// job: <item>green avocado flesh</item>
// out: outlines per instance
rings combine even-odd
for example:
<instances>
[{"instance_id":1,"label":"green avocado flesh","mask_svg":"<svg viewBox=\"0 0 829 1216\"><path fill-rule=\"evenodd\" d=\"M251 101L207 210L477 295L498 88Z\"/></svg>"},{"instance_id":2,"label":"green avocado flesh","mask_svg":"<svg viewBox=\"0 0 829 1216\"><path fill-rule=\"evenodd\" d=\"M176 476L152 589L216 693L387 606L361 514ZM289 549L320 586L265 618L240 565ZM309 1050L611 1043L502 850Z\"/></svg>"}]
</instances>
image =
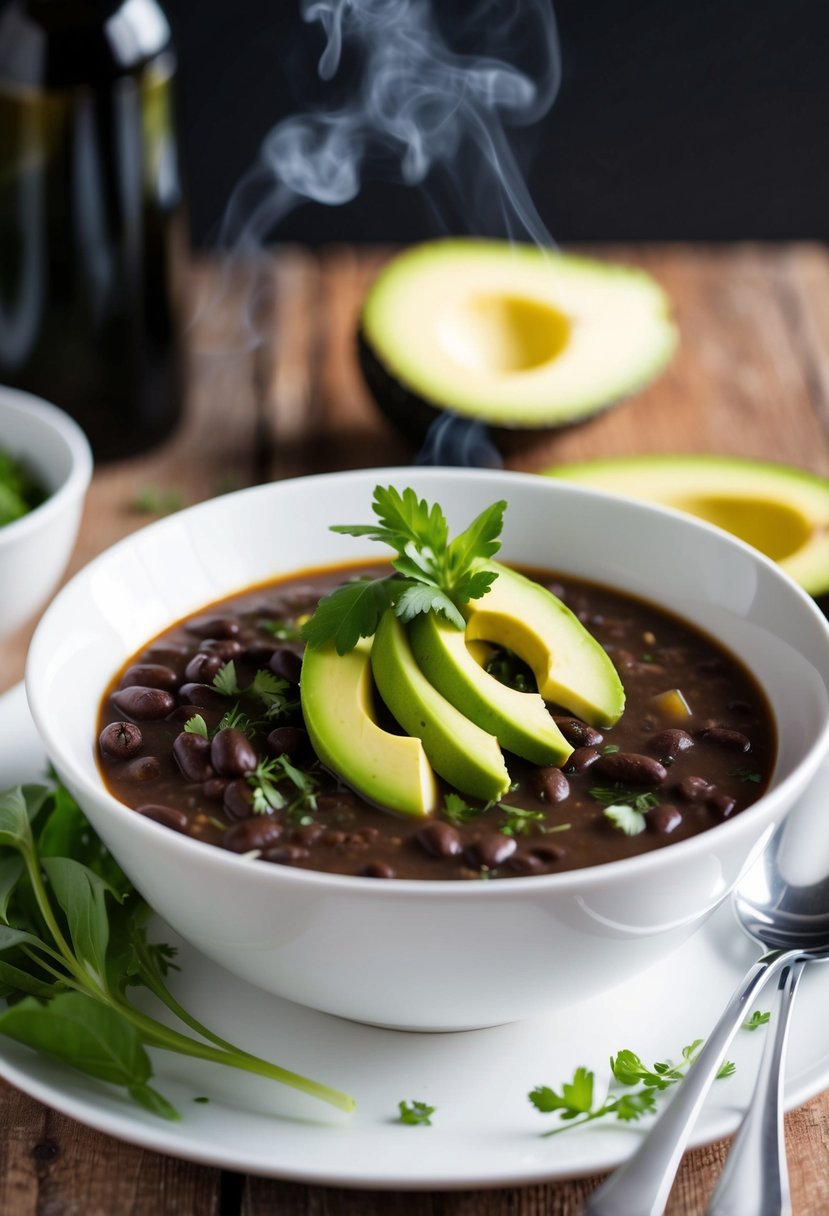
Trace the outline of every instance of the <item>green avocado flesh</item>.
<instances>
[{"instance_id":1,"label":"green avocado flesh","mask_svg":"<svg viewBox=\"0 0 829 1216\"><path fill-rule=\"evenodd\" d=\"M404 730L421 740L429 760L437 773L461 791L486 801L496 800L509 790L510 779L497 739L477 726L438 692L420 670L413 656L405 627L390 608L384 615L373 640L371 659L376 686L385 704Z\"/></svg>"},{"instance_id":2,"label":"green avocado flesh","mask_svg":"<svg viewBox=\"0 0 829 1216\"><path fill-rule=\"evenodd\" d=\"M305 650L300 688L302 712L311 742L322 763L343 778L345 782L384 807L416 817L426 817L435 809L439 798L436 778L419 738L394 734L383 729L377 722L373 704L373 691L369 642L363 640L349 653L339 656L333 646Z\"/></svg>"},{"instance_id":3,"label":"green avocado flesh","mask_svg":"<svg viewBox=\"0 0 829 1216\"><path fill-rule=\"evenodd\" d=\"M671 455L617 458L558 465L544 471L547 475L679 509L733 533L777 562L796 581L815 597L829 593L829 480L796 467L735 457L699 455Z\"/></svg>"},{"instance_id":4,"label":"green avocado flesh","mask_svg":"<svg viewBox=\"0 0 829 1216\"><path fill-rule=\"evenodd\" d=\"M532 668L542 700L562 706L593 726L611 726L621 717L625 703L624 689L616 669L607 653L572 612L545 587L494 561L487 566L499 574L486 595L467 604L466 644L479 640L496 642L520 656Z\"/></svg>"},{"instance_id":5,"label":"green avocado flesh","mask_svg":"<svg viewBox=\"0 0 829 1216\"><path fill-rule=\"evenodd\" d=\"M443 409L502 428L550 428L580 421L639 388L658 373L673 353L678 338L663 291L642 271L542 249L494 241L450 239L415 246L393 259L375 280L364 303L360 325L361 357L364 373L378 403L407 429L407 408L415 414Z\"/></svg>"}]
</instances>

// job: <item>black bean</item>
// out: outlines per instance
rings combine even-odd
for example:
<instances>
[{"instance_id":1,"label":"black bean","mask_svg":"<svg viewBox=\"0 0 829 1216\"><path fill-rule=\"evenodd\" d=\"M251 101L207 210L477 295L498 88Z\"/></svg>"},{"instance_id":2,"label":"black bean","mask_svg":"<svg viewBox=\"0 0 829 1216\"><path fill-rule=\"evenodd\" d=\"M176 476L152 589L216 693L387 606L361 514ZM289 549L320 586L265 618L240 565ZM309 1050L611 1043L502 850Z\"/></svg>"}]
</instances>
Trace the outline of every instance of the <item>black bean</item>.
<instances>
[{"instance_id":1,"label":"black bean","mask_svg":"<svg viewBox=\"0 0 829 1216\"><path fill-rule=\"evenodd\" d=\"M503 866L504 870L516 876L527 876L538 873L545 867L543 862L535 853L517 852L507 859Z\"/></svg>"},{"instance_id":2,"label":"black bean","mask_svg":"<svg viewBox=\"0 0 829 1216\"><path fill-rule=\"evenodd\" d=\"M296 686L299 682L302 664L301 656L287 648L280 648L274 652L269 661L270 670L277 676L286 680L291 684Z\"/></svg>"},{"instance_id":3,"label":"black bean","mask_svg":"<svg viewBox=\"0 0 829 1216\"><path fill-rule=\"evenodd\" d=\"M229 781L223 779L214 777L205 781L202 787L202 792L206 798L212 801L222 801Z\"/></svg>"},{"instance_id":4,"label":"black bean","mask_svg":"<svg viewBox=\"0 0 829 1216\"><path fill-rule=\"evenodd\" d=\"M209 638L200 643L198 652L208 653L221 658L225 662L238 658L243 652L243 647L238 641L231 639L223 639Z\"/></svg>"},{"instance_id":5,"label":"black bean","mask_svg":"<svg viewBox=\"0 0 829 1216\"><path fill-rule=\"evenodd\" d=\"M179 691L180 699L187 705L194 705L199 708L218 709L226 708L228 704L228 699L212 687L203 683L190 682L182 685Z\"/></svg>"},{"instance_id":6,"label":"black bean","mask_svg":"<svg viewBox=\"0 0 829 1216\"><path fill-rule=\"evenodd\" d=\"M115 691L110 698L120 711L132 719L140 721L158 720L165 717L175 706L175 699L170 692L160 689L136 685Z\"/></svg>"},{"instance_id":7,"label":"black bean","mask_svg":"<svg viewBox=\"0 0 829 1216\"><path fill-rule=\"evenodd\" d=\"M347 834L343 831L333 829L325 831L321 838L320 843L326 846L331 847L338 848L344 845L347 840Z\"/></svg>"},{"instance_id":8,"label":"black bean","mask_svg":"<svg viewBox=\"0 0 829 1216\"><path fill-rule=\"evenodd\" d=\"M564 765L564 773L576 773L583 772L594 764L600 757L600 753L596 748L584 747L580 747L575 749L568 758Z\"/></svg>"},{"instance_id":9,"label":"black bean","mask_svg":"<svg viewBox=\"0 0 829 1216\"><path fill-rule=\"evenodd\" d=\"M562 845L551 843L535 847L531 850L532 854L545 863L551 863L561 860L566 854L566 850Z\"/></svg>"},{"instance_id":10,"label":"black bean","mask_svg":"<svg viewBox=\"0 0 829 1216\"><path fill-rule=\"evenodd\" d=\"M184 833L188 833L189 821L185 812L179 809L159 804L146 804L136 808L137 812L143 816L173 830Z\"/></svg>"},{"instance_id":11,"label":"black bean","mask_svg":"<svg viewBox=\"0 0 829 1216\"><path fill-rule=\"evenodd\" d=\"M662 834L670 834L682 823L682 816L678 808L670 804L663 804L648 811L646 818L647 826L651 831Z\"/></svg>"},{"instance_id":12,"label":"black bean","mask_svg":"<svg viewBox=\"0 0 829 1216\"><path fill-rule=\"evenodd\" d=\"M187 622L185 627L188 632L198 637L212 639L226 639L235 638L241 629L238 621L228 617L204 617L194 619Z\"/></svg>"},{"instance_id":13,"label":"black bean","mask_svg":"<svg viewBox=\"0 0 829 1216\"><path fill-rule=\"evenodd\" d=\"M651 757L631 752L619 752L600 756L593 766L593 772L606 780L627 785L655 787L661 784L667 776L667 771L663 765Z\"/></svg>"},{"instance_id":14,"label":"black bean","mask_svg":"<svg viewBox=\"0 0 829 1216\"><path fill-rule=\"evenodd\" d=\"M300 826L292 830L290 836L291 842L307 849L312 847L322 835L324 830L320 824L313 823Z\"/></svg>"},{"instance_id":15,"label":"black bean","mask_svg":"<svg viewBox=\"0 0 829 1216\"><path fill-rule=\"evenodd\" d=\"M367 864L361 872L362 876L378 879L394 879L396 876L395 871L389 864L378 861Z\"/></svg>"},{"instance_id":16,"label":"black bean","mask_svg":"<svg viewBox=\"0 0 829 1216\"><path fill-rule=\"evenodd\" d=\"M720 791L713 790L709 796L706 803L708 807L716 817L722 820L729 818L736 808L736 799L732 796Z\"/></svg>"},{"instance_id":17,"label":"black bean","mask_svg":"<svg viewBox=\"0 0 829 1216\"><path fill-rule=\"evenodd\" d=\"M543 798L550 803L557 803L566 799L570 792L570 785L562 770L554 766L545 766L535 770L533 777L533 785L538 796Z\"/></svg>"},{"instance_id":18,"label":"black bean","mask_svg":"<svg viewBox=\"0 0 829 1216\"><path fill-rule=\"evenodd\" d=\"M245 661L252 664L257 667L263 667L267 665L276 648L274 643L256 641L247 645L244 650L242 657Z\"/></svg>"},{"instance_id":19,"label":"black bean","mask_svg":"<svg viewBox=\"0 0 829 1216\"><path fill-rule=\"evenodd\" d=\"M292 760L309 750L310 745L307 732L298 727L288 726L281 726L271 731L267 737L266 746L269 753L275 757L286 755Z\"/></svg>"},{"instance_id":20,"label":"black bean","mask_svg":"<svg viewBox=\"0 0 829 1216\"><path fill-rule=\"evenodd\" d=\"M434 857L444 858L457 855L462 851L461 839L456 829L449 824L441 822L433 822L419 829L415 834L415 840L427 853Z\"/></svg>"},{"instance_id":21,"label":"black bean","mask_svg":"<svg viewBox=\"0 0 829 1216\"><path fill-rule=\"evenodd\" d=\"M648 743L649 749L664 762L672 762L682 753L694 747L694 739L688 732L681 729L666 729L651 737Z\"/></svg>"},{"instance_id":22,"label":"black bean","mask_svg":"<svg viewBox=\"0 0 829 1216\"><path fill-rule=\"evenodd\" d=\"M211 761L211 745L209 740L198 734L182 731L174 740L172 749L174 757L182 774L188 781L205 782L216 776Z\"/></svg>"},{"instance_id":23,"label":"black bean","mask_svg":"<svg viewBox=\"0 0 829 1216\"><path fill-rule=\"evenodd\" d=\"M553 719L564 737L574 747L596 747L603 742L603 734L576 717L553 716Z\"/></svg>"},{"instance_id":24,"label":"black bean","mask_svg":"<svg viewBox=\"0 0 829 1216\"><path fill-rule=\"evenodd\" d=\"M133 723L127 722L111 722L101 732L99 738L99 746L104 755L112 759L124 760L131 759L140 751L143 744L143 738L139 727Z\"/></svg>"},{"instance_id":25,"label":"black bean","mask_svg":"<svg viewBox=\"0 0 829 1216\"><path fill-rule=\"evenodd\" d=\"M684 801L694 803L705 801L711 791L711 787L708 781L699 776L686 776L675 788L676 794Z\"/></svg>"},{"instance_id":26,"label":"black bean","mask_svg":"<svg viewBox=\"0 0 829 1216\"><path fill-rule=\"evenodd\" d=\"M255 816L234 824L225 830L222 837L222 845L229 850L239 853L265 849L276 843L283 833L283 824L269 816Z\"/></svg>"},{"instance_id":27,"label":"black bean","mask_svg":"<svg viewBox=\"0 0 829 1216\"><path fill-rule=\"evenodd\" d=\"M744 753L748 752L751 747L750 739L739 731L720 727L714 727L700 730L699 739L723 748Z\"/></svg>"},{"instance_id":28,"label":"black bean","mask_svg":"<svg viewBox=\"0 0 829 1216\"><path fill-rule=\"evenodd\" d=\"M286 865L291 865L308 858L310 854L308 849L296 844L286 844L268 848L262 852L262 859L274 863Z\"/></svg>"},{"instance_id":29,"label":"black bean","mask_svg":"<svg viewBox=\"0 0 829 1216\"><path fill-rule=\"evenodd\" d=\"M218 721L221 715L218 708L210 709L193 705L179 705L164 720L170 723L184 725L195 717L202 716L208 726L215 725Z\"/></svg>"},{"instance_id":30,"label":"black bean","mask_svg":"<svg viewBox=\"0 0 829 1216\"><path fill-rule=\"evenodd\" d=\"M243 732L234 728L226 728L217 732L210 745L210 756L213 767L219 776L235 777L242 776L255 770L258 764L258 756L252 744Z\"/></svg>"},{"instance_id":31,"label":"black bean","mask_svg":"<svg viewBox=\"0 0 829 1216\"><path fill-rule=\"evenodd\" d=\"M159 688L171 692L175 691L179 683L179 677L171 667L161 664L142 663L132 665L125 670L119 682L119 687L124 688L138 685L151 688Z\"/></svg>"},{"instance_id":32,"label":"black bean","mask_svg":"<svg viewBox=\"0 0 829 1216\"><path fill-rule=\"evenodd\" d=\"M513 837L503 835L499 833L484 837L467 845L464 850L464 859L468 865L474 868L493 868L499 865L512 855L517 850L517 844Z\"/></svg>"},{"instance_id":33,"label":"black bean","mask_svg":"<svg viewBox=\"0 0 829 1216\"><path fill-rule=\"evenodd\" d=\"M136 783L143 783L157 779L161 773L161 765L159 759L155 756L148 755L135 758L124 763L118 774L120 780Z\"/></svg>"},{"instance_id":34,"label":"black bean","mask_svg":"<svg viewBox=\"0 0 829 1216\"><path fill-rule=\"evenodd\" d=\"M226 785L223 795L223 805L226 815L235 820L245 820L253 814L253 792L249 784L243 778L231 781Z\"/></svg>"},{"instance_id":35,"label":"black bean","mask_svg":"<svg viewBox=\"0 0 829 1216\"><path fill-rule=\"evenodd\" d=\"M220 655L199 651L191 658L186 667L184 674L187 681L203 684L210 684L214 677L224 664Z\"/></svg>"}]
</instances>

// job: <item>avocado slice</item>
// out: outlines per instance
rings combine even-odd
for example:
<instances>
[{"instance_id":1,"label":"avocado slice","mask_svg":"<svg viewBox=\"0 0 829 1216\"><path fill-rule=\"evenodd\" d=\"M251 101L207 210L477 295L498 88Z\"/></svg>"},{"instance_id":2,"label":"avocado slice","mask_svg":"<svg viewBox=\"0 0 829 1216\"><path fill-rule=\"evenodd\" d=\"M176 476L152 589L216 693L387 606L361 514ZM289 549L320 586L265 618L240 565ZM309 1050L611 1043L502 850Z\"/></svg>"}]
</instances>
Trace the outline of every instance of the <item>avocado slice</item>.
<instances>
[{"instance_id":1,"label":"avocado slice","mask_svg":"<svg viewBox=\"0 0 829 1216\"><path fill-rule=\"evenodd\" d=\"M553 428L581 421L636 390L658 373L673 353L678 338L663 291L645 272L531 246L472 239L448 239L416 245L390 261L368 292L361 314L359 348L363 374L378 403L405 432L419 439L442 409L507 430Z\"/></svg>"},{"instance_id":2,"label":"avocado slice","mask_svg":"<svg viewBox=\"0 0 829 1216\"><path fill-rule=\"evenodd\" d=\"M373 683L371 673L371 643L362 639L355 649L340 656L332 645L305 651L300 682L301 707L311 742L321 762L368 799L390 809L416 817L427 817L438 806L439 794L436 778L420 739L388 732L378 724L373 703Z\"/></svg>"},{"instance_id":3,"label":"avocado slice","mask_svg":"<svg viewBox=\"0 0 829 1216\"><path fill-rule=\"evenodd\" d=\"M625 693L619 675L608 654L566 605L542 585L499 563L491 562L486 567L497 572L498 576L484 596L468 603L465 608L467 644L477 640L496 641L518 655L532 668L542 700L562 706L594 726L612 726L624 711Z\"/></svg>"},{"instance_id":4,"label":"avocado slice","mask_svg":"<svg viewBox=\"0 0 829 1216\"><path fill-rule=\"evenodd\" d=\"M496 800L509 790L510 778L497 739L476 725L440 694L420 670L412 653L406 629L390 608L383 615L371 647L371 662L376 686L385 704L404 730L421 740L429 760L436 772L457 789L485 801Z\"/></svg>"},{"instance_id":5,"label":"avocado slice","mask_svg":"<svg viewBox=\"0 0 829 1216\"><path fill-rule=\"evenodd\" d=\"M574 750L557 728L540 694L517 691L501 683L478 664L466 646L465 633L435 613L426 613L414 618L409 627L411 648L418 665L430 683L464 715L486 732L495 736L503 747L538 765L562 764Z\"/></svg>"},{"instance_id":6,"label":"avocado slice","mask_svg":"<svg viewBox=\"0 0 829 1216\"><path fill-rule=\"evenodd\" d=\"M683 510L735 534L774 560L809 593L817 597L829 593L829 479L792 466L728 456L702 455L662 455L614 458L563 464L544 470L547 475Z\"/></svg>"}]
</instances>

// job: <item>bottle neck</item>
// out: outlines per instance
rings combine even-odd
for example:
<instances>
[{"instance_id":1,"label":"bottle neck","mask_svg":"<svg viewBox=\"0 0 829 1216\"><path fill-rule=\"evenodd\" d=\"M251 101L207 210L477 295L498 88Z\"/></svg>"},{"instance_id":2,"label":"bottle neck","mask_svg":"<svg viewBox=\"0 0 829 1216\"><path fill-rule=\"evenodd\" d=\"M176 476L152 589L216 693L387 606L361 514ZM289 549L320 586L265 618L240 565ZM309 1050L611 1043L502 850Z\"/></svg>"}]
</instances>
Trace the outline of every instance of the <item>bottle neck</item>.
<instances>
[{"instance_id":1,"label":"bottle neck","mask_svg":"<svg viewBox=\"0 0 829 1216\"><path fill-rule=\"evenodd\" d=\"M163 11L155 0L15 0L0 13L0 82L31 88L58 90L105 82L138 69L172 46L170 27Z\"/></svg>"}]
</instances>

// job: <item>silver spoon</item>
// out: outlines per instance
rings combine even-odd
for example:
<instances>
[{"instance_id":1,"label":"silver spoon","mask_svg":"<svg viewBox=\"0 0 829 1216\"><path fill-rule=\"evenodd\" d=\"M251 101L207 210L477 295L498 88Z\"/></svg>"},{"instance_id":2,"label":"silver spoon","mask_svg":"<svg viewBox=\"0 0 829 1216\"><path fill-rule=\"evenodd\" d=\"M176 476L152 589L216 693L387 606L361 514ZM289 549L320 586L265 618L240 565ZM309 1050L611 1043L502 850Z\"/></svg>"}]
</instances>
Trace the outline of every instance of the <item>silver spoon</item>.
<instances>
[{"instance_id":1,"label":"silver spoon","mask_svg":"<svg viewBox=\"0 0 829 1216\"><path fill-rule=\"evenodd\" d=\"M791 963L829 958L829 838L820 835L820 826L827 818L807 795L776 830L765 850L740 881L733 901L743 928L767 949L736 990L691 1069L637 1151L589 1198L584 1216L658 1216L662 1212L691 1131L729 1045L741 1025L752 1002L772 976ZM764 1206L769 1185L774 1186L773 1178L764 1173L756 1179L755 1207L747 1207L745 1194L739 1212L756 1216L785 1209ZM779 1154L773 1154L773 1176L779 1169Z\"/></svg>"}]
</instances>

